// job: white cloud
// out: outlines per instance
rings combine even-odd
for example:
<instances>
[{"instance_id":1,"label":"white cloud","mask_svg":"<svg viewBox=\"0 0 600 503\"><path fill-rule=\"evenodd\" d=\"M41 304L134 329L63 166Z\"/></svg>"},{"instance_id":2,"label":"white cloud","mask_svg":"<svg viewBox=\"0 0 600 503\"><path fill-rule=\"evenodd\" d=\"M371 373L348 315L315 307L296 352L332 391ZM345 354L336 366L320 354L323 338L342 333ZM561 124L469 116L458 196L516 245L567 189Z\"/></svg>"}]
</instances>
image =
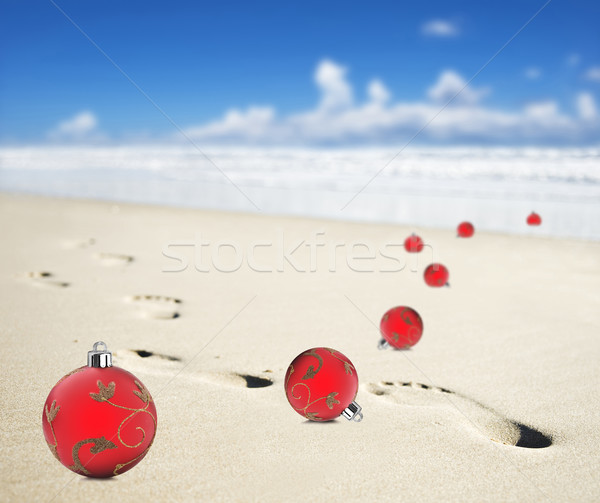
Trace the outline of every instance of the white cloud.
<instances>
[{"instance_id":1,"label":"white cloud","mask_svg":"<svg viewBox=\"0 0 600 503\"><path fill-rule=\"evenodd\" d=\"M244 112L236 109L232 109L227 112L222 120L209 123L205 125L192 128L186 131L189 136L199 138L206 140L234 138L245 141L251 142L263 139L270 131L274 125L275 111L272 107L250 107Z\"/></svg>"},{"instance_id":2,"label":"white cloud","mask_svg":"<svg viewBox=\"0 0 600 503\"><path fill-rule=\"evenodd\" d=\"M391 94L384 84L378 79L373 79L368 86L367 91L372 103L380 105L383 105L389 101Z\"/></svg>"},{"instance_id":3,"label":"white cloud","mask_svg":"<svg viewBox=\"0 0 600 503\"><path fill-rule=\"evenodd\" d=\"M82 111L74 116L58 123L59 124L48 132L48 138L55 141L78 141L90 139L94 137L98 138L98 121L95 115L89 111Z\"/></svg>"},{"instance_id":4,"label":"white cloud","mask_svg":"<svg viewBox=\"0 0 600 503\"><path fill-rule=\"evenodd\" d=\"M354 103L352 87L346 78L346 69L331 61L323 61L318 66L314 77L321 92L321 99L314 108L286 116L278 116L272 107L250 107L245 111L229 110L222 119L186 129L187 134L199 141L275 145L340 145L401 143L406 141L427 124L418 137L418 142L487 143L507 144L538 143L566 144L596 141L600 134L600 123L592 96L587 93L580 94L576 99L578 116L569 116L562 112L557 102L550 100L529 104L518 110L506 111L483 105L480 99L491 90L466 85L466 80L454 70L444 70L436 81L426 92L426 98L409 102L392 101L390 92L380 80L372 80L367 87L368 100L363 103ZM440 113L443 105L460 91L455 100Z\"/></svg>"},{"instance_id":5,"label":"white cloud","mask_svg":"<svg viewBox=\"0 0 600 503\"><path fill-rule=\"evenodd\" d=\"M329 60L323 60L318 66L315 72L314 77L315 82L321 90L322 96L320 107L325 110L334 110L351 106L353 102L353 93L350 85L345 78L347 69Z\"/></svg>"},{"instance_id":6,"label":"white cloud","mask_svg":"<svg viewBox=\"0 0 600 503\"><path fill-rule=\"evenodd\" d=\"M460 31L457 25L451 21L439 19L433 19L423 24L421 28L421 32L423 35L437 37L455 37L459 35Z\"/></svg>"},{"instance_id":7,"label":"white cloud","mask_svg":"<svg viewBox=\"0 0 600 503\"><path fill-rule=\"evenodd\" d=\"M525 77L528 79L532 80L536 80L540 78L542 73L540 69L536 67L530 67L525 70Z\"/></svg>"},{"instance_id":8,"label":"white cloud","mask_svg":"<svg viewBox=\"0 0 600 503\"><path fill-rule=\"evenodd\" d=\"M545 101L543 102L539 102L531 103L525 106L524 111L525 115L529 117L537 118L542 119L546 118L550 118L558 116L559 112L558 104L554 101Z\"/></svg>"},{"instance_id":9,"label":"white cloud","mask_svg":"<svg viewBox=\"0 0 600 503\"><path fill-rule=\"evenodd\" d=\"M434 101L444 104L453 98L453 103L472 104L479 102L482 97L489 93L489 89L474 89L457 73L451 70L444 70L440 76L437 82L427 90L428 97Z\"/></svg>"},{"instance_id":10,"label":"white cloud","mask_svg":"<svg viewBox=\"0 0 600 503\"><path fill-rule=\"evenodd\" d=\"M576 98L576 105L578 112L580 118L586 121L590 121L595 120L598 116L597 108L594 97L588 92L580 92Z\"/></svg>"},{"instance_id":11,"label":"white cloud","mask_svg":"<svg viewBox=\"0 0 600 503\"><path fill-rule=\"evenodd\" d=\"M588 80L596 82L600 82L600 66L596 66L589 68L584 74L584 78Z\"/></svg>"}]
</instances>

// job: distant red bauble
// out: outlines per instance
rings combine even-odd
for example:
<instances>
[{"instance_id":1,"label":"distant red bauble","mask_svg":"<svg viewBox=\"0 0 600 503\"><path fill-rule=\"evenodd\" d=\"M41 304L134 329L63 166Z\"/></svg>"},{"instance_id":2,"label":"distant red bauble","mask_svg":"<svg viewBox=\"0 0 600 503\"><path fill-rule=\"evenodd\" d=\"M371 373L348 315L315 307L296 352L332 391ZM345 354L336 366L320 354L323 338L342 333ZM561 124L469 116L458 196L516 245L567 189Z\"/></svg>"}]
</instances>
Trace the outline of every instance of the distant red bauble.
<instances>
[{"instance_id":1,"label":"distant red bauble","mask_svg":"<svg viewBox=\"0 0 600 503\"><path fill-rule=\"evenodd\" d=\"M463 222L458 225L457 230L457 237L468 238L474 235L474 226L469 222Z\"/></svg>"},{"instance_id":2,"label":"distant red bauble","mask_svg":"<svg viewBox=\"0 0 600 503\"><path fill-rule=\"evenodd\" d=\"M434 287L442 287L447 285L449 277L449 272L447 268L441 264L435 263L429 265L424 272L424 279L427 285Z\"/></svg>"},{"instance_id":3,"label":"distant red bauble","mask_svg":"<svg viewBox=\"0 0 600 503\"><path fill-rule=\"evenodd\" d=\"M416 253L421 252L424 246L423 240L416 234L413 234L407 238L404 243L405 250L410 253Z\"/></svg>"},{"instance_id":4,"label":"distant red bauble","mask_svg":"<svg viewBox=\"0 0 600 503\"><path fill-rule=\"evenodd\" d=\"M299 414L312 421L327 421L339 417L354 402L358 389L358 378L356 370L351 361L343 354L333 349L322 347L317 347L305 351L296 357L288 367L285 378L285 388L287 399L294 410Z\"/></svg>"},{"instance_id":5,"label":"distant red bauble","mask_svg":"<svg viewBox=\"0 0 600 503\"><path fill-rule=\"evenodd\" d=\"M108 366L103 368L84 366L69 373L56 384L47 397L42 415L43 431L48 446L56 459L73 472L89 477L104 478L122 474L137 465L146 455L154 440L157 423L156 408L148 390L134 375L118 367Z\"/></svg>"},{"instance_id":6,"label":"distant red bauble","mask_svg":"<svg viewBox=\"0 0 600 503\"><path fill-rule=\"evenodd\" d=\"M527 218L527 224L531 226L540 226L542 221L540 215L534 212L532 212Z\"/></svg>"},{"instance_id":7,"label":"distant red bauble","mask_svg":"<svg viewBox=\"0 0 600 503\"><path fill-rule=\"evenodd\" d=\"M383 316L380 323L380 328L381 334L388 343L393 347L399 349L405 349L415 345L420 340L423 330L423 323L421 317L414 309L404 306L400 306L389 309Z\"/></svg>"}]
</instances>

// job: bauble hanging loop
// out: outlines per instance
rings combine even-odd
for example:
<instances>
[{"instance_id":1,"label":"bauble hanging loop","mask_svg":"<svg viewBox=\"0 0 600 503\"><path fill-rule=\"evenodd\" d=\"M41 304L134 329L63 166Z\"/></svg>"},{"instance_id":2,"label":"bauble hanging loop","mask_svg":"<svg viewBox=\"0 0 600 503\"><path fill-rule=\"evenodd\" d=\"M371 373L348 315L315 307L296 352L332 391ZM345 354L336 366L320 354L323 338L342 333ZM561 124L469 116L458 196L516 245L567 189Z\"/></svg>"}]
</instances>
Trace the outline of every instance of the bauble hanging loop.
<instances>
[{"instance_id":1,"label":"bauble hanging loop","mask_svg":"<svg viewBox=\"0 0 600 503\"><path fill-rule=\"evenodd\" d=\"M97 341L93 346L93 350L88 352L87 363L89 367L103 368L112 366L112 353L108 351L107 345L102 341ZM104 346L104 350L99 350L97 347L101 345Z\"/></svg>"},{"instance_id":2,"label":"bauble hanging loop","mask_svg":"<svg viewBox=\"0 0 600 503\"><path fill-rule=\"evenodd\" d=\"M363 419L362 409L360 405L353 401L343 410L341 415L347 419L359 422Z\"/></svg>"}]
</instances>

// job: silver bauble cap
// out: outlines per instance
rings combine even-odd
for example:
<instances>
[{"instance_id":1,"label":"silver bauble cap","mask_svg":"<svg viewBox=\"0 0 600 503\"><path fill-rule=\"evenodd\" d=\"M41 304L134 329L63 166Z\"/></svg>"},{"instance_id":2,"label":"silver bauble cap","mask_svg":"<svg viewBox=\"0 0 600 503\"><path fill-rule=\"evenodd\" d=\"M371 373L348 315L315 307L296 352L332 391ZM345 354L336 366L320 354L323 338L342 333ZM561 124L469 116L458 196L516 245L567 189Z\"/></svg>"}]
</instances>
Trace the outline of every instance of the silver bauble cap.
<instances>
[{"instance_id":1,"label":"silver bauble cap","mask_svg":"<svg viewBox=\"0 0 600 503\"><path fill-rule=\"evenodd\" d=\"M363 419L363 415L361 411L362 409L360 405L353 401L349 404L347 408L343 410L341 415L347 419L359 422Z\"/></svg>"},{"instance_id":2,"label":"silver bauble cap","mask_svg":"<svg viewBox=\"0 0 600 503\"><path fill-rule=\"evenodd\" d=\"M97 341L93 346L93 350L88 352L87 361L87 365L90 367L103 368L112 366L112 353L108 351L107 345L102 341Z\"/></svg>"}]
</instances>

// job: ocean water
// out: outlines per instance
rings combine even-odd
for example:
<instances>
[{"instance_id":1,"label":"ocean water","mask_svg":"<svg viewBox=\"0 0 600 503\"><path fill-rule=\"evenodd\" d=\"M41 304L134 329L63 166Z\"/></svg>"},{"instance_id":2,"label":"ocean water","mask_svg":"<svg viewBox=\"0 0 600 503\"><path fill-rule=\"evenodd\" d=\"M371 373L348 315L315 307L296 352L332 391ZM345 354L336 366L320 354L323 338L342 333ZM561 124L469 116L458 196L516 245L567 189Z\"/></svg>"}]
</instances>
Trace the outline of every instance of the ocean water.
<instances>
[{"instance_id":1,"label":"ocean water","mask_svg":"<svg viewBox=\"0 0 600 503\"><path fill-rule=\"evenodd\" d=\"M215 209L294 215L360 221L395 223L420 227L454 228L461 220L471 220L478 230L595 240L600 240L600 148L582 148L412 147L400 152L392 148L307 149L217 147L197 149L175 145L136 146L50 147L0 147L0 191ZM530 211L537 211L544 218L541 228L531 228L524 223Z\"/></svg>"}]
</instances>

